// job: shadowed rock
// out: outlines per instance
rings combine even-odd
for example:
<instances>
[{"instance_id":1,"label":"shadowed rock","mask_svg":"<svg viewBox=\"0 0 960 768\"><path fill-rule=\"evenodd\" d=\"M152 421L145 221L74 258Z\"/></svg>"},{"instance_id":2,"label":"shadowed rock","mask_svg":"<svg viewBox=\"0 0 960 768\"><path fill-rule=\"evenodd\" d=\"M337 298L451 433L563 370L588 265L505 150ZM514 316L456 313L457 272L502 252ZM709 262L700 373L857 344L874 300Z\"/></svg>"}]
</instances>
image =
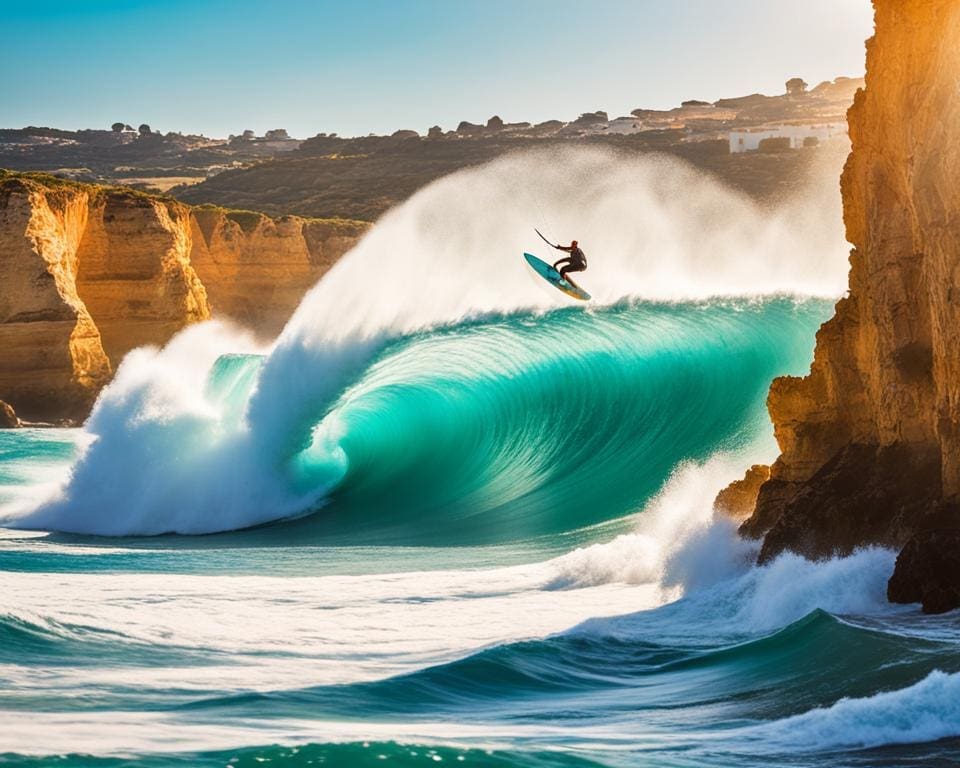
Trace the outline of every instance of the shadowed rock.
<instances>
[{"instance_id":1,"label":"shadowed rock","mask_svg":"<svg viewBox=\"0 0 960 768\"><path fill-rule=\"evenodd\" d=\"M888 584L887 594L890 601L898 603L921 603L924 613L942 613L960 607L960 528L949 528L921 532L911 537L897 558L895 570Z\"/></svg>"}]
</instances>

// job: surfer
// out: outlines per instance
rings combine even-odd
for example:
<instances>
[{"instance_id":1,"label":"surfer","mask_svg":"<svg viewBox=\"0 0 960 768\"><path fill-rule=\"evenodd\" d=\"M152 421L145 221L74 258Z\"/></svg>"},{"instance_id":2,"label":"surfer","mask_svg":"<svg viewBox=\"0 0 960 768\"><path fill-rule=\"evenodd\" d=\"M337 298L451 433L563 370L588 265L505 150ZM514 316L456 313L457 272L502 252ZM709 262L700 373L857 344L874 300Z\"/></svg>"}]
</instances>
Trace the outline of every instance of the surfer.
<instances>
[{"instance_id":1,"label":"surfer","mask_svg":"<svg viewBox=\"0 0 960 768\"><path fill-rule=\"evenodd\" d=\"M584 271L587 267L587 261L585 255L578 245L576 240L572 241L570 246L561 246L550 241L537 229L535 229L540 238L551 247L568 253L569 257L561 258L552 265L529 253L524 253L525 258L530 266L543 278L559 290L576 299L587 302L591 298L589 294L569 277L567 273Z\"/></svg>"},{"instance_id":2,"label":"surfer","mask_svg":"<svg viewBox=\"0 0 960 768\"><path fill-rule=\"evenodd\" d=\"M579 248L577 240L573 240L569 246L553 245L555 249L569 253L569 256L560 259L553 264L553 268L558 270L561 278L573 285L579 288L576 282L568 277L568 273L585 271L587 268L587 261L584 252ZM560 269L561 263L565 265Z\"/></svg>"}]
</instances>

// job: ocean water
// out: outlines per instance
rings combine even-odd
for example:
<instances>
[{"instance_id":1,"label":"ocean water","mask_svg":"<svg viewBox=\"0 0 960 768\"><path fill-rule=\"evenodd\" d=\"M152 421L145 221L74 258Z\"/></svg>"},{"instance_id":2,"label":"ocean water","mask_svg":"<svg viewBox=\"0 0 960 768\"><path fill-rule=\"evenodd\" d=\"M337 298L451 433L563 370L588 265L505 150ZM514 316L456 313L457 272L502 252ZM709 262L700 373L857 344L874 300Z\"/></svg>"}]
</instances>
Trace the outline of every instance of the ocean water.
<instances>
[{"instance_id":1,"label":"ocean water","mask_svg":"<svg viewBox=\"0 0 960 768\"><path fill-rule=\"evenodd\" d=\"M764 403L771 377L807 371L816 333L843 287L845 255L833 209L819 199L780 213L764 210L673 163L582 154L511 158L443 180L392 213L307 296L278 340L264 344L220 323L190 328L165 348L130 353L83 429L0 431L0 766L474 765L479 766L939 766L960 762L960 618L885 603L885 588L896 554L876 548L817 564L788 554L761 568L751 564L756 547L711 512L712 497L751 463L777 455ZM535 217L576 220L592 266L584 278L599 301L575 306L525 274L519 254ZM518 189L517 178L532 179L540 196Z\"/></svg>"}]
</instances>

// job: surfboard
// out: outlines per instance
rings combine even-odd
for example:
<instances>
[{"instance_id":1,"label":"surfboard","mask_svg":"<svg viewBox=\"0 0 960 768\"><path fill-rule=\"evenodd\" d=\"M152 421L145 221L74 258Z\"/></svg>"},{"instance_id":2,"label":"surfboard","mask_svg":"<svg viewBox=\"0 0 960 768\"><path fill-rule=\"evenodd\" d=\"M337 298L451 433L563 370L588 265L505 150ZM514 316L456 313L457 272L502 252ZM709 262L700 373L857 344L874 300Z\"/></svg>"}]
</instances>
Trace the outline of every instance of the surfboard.
<instances>
[{"instance_id":1,"label":"surfboard","mask_svg":"<svg viewBox=\"0 0 960 768\"><path fill-rule=\"evenodd\" d=\"M586 301L591 299L590 294L561 277L558 271L549 264L529 253L524 253L524 257L530 266L542 277L552 285L561 291L575 299Z\"/></svg>"}]
</instances>

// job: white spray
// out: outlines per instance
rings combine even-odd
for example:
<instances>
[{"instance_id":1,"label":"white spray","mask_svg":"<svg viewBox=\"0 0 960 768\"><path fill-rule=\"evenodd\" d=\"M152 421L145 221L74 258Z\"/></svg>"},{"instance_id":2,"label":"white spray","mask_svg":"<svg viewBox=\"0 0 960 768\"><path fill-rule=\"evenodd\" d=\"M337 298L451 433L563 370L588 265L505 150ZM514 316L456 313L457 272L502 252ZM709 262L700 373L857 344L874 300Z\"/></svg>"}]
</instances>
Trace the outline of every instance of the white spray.
<instances>
[{"instance_id":1,"label":"white spray","mask_svg":"<svg viewBox=\"0 0 960 768\"><path fill-rule=\"evenodd\" d=\"M565 299L531 274L520 254L528 249L550 258L533 229L546 214L553 227L547 234L559 240L579 239L591 263L582 281L600 303L614 302L626 296L675 300L724 295L759 295L786 292L820 296L839 295L845 282L846 258L836 199L797 202L774 214L676 160L660 157L626 157L597 150L565 150L508 156L435 182L383 217L376 227L308 293L265 360L257 388L240 423L225 419L221 406L206 399L203 382L218 354L253 350L252 341L222 326L189 329L161 351L141 349L126 358L113 383L102 395L86 428L95 438L57 498L13 523L18 526L110 535L213 532L238 528L302 513L320 503L328 488L322 483L305 490L291 486L290 466L340 391L356 378L388 338L487 312L558 307Z\"/></svg>"}]
</instances>

